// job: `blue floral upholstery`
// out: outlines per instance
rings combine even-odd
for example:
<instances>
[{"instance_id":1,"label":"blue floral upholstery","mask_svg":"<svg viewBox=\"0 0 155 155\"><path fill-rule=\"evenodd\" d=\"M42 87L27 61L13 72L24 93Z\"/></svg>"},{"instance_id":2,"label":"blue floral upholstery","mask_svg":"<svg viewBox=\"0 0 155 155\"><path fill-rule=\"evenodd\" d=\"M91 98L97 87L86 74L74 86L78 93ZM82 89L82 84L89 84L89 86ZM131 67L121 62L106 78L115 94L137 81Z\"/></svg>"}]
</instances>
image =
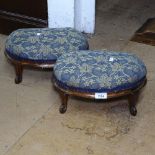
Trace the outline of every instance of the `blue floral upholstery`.
<instances>
[{"instance_id":1,"label":"blue floral upholstery","mask_svg":"<svg viewBox=\"0 0 155 155\"><path fill-rule=\"evenodd\" d=\"M51 28L53 29L47 28L28 28L24 29L19 29L13 32L9 35L7 40L6 43L6 51L9 56L14 59L19 60L31 60L37 62L52 62L57 60L57 59L61 54L76 50L83 50L88 49L88 43L86 37L81 33L71 28Z\"/></svg>"},{"instance_id":2,"label":"blue floral upholstery","mask_svg":"<svg viewBox=\"0 0 155 155\"><path fill-rule=\"evenodd\" d=\"M145 66L143 62L136 56L132 54L123 52L99 51L94 51L88 50L86 51L82 50L84 51L67 53L58 58L58 59L54 67L54 77L57 84L62 88L66 89L70 89L83 92L114 92L129 89L136 88L145 79L147 71Z\"/></svg>"}]
</instances>

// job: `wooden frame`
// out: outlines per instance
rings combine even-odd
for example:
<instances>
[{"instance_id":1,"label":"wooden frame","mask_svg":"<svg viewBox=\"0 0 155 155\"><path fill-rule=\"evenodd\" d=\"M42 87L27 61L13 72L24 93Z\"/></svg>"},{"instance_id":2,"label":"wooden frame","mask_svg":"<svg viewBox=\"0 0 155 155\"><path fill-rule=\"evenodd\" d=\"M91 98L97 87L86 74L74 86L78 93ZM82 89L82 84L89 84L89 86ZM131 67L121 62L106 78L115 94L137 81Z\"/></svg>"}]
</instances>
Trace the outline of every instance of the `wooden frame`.
<instances>
[{"instance_id":1,"label":"wooden frame","mask_svg":"<svg viewBox=\"0 0 155 155\"><path fill-rule=\"evenodd\" d=\"M127 97L127 98L129 102L129 108L131 115L136 116L137 113L136 104L138 100L139 94L140 89L145 86L145 85L147 81L146 77L139 86L133 89L130 89L116 92L108 93L107 95L107 99L113 99L123 97ZM65 90L65 89L59 86L58 86L56 82L54 82L54 85L58 91L60 95L61 99L61 105L59 109L59 112L63 114L64 113L66 112L67 108L68 97L71 96L75 96L84 98L95 99L95 93L86 93L78 91L68 90L70 89Z\"/></svg>"},{"instance_id":2,"label":"wooden frame","mask_svg":"<svg viewBox=\"0 0 155 155\"><path fill-rule=\"evenodd\" d=\"M6 51L5 50L5 55L10 62L14 65L16 77L15 78L15 83L18 84L22 82L22 78L23 70L25 67L30 67L42 69L52 69L55 63L55 61L54 61L50 63L40 63L33 61L28 60L26 61L19 61L12 58L8 55Z\"/></svg>"}]
</instances>

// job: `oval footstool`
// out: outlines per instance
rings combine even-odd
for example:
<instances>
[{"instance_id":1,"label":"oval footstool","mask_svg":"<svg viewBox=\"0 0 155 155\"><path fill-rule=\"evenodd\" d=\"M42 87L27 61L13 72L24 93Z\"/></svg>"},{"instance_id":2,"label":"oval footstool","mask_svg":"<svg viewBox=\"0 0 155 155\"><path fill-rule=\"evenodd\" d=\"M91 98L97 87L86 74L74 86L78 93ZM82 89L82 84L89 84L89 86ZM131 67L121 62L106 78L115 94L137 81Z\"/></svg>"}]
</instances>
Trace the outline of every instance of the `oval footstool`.
<instances>
[{"instance_id":1,"label":"oval footstool","mask_svg":"<svg viewBox=\"0 0 155 155\"><path fill-rule=\"evenodd\" d=\"M25 29L19 29L11 33L8 37L6 41L5 50L5 54L7 57L13 64L15 66L16 76L15 82L19 84L22 80L22 75L23 67L26 66L34 67L47 68L52 68L58 57L65 53L76 50L85 50L89 48L88 46L88 42L85 36L81 33L71 28L51 28L53 29L47 28L27 28Z\"/></svg>"},{"instance_id":2,"label":"oval footstool","mask_svg":"<svg viewBox=\"0 0 155 155\"><path fill-rule=\"evenodd\" d=\"M139 58L132 54L123 52L96 51L92 51L88 50L86 51L82 50L84 51L67 53L59 57L54 67L54 84L59 91L62 99L62 103L59 110L62 113L66 112L67 108L67 100L69 95L77 96L86 98L99 99L107 99L125 96L129 98L129 109L131 114L135 116L137 112L136 107L136 102L138 98L138 93L141 88L145 85L146 81L146 72L147 74L146 68L143 62Z\"/></svg>"}]
</instances>

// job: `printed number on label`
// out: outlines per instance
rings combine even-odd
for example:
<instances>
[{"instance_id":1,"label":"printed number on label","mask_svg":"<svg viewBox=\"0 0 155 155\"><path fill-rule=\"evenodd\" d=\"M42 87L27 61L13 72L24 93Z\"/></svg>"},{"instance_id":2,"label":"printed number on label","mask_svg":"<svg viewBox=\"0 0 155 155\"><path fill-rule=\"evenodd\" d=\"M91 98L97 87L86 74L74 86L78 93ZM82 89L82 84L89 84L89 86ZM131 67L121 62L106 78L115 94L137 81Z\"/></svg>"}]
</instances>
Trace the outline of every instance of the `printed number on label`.
<instances>
[{"instance_id":1,"label":"printed number on label","mask_svg":"<svg viewBox=\"0 0 155 155\"><path fill-rule=\"evenodd\" d=\"M95 93L95 99L107 99L107 93Z\"/></svg>"}]
</instances>

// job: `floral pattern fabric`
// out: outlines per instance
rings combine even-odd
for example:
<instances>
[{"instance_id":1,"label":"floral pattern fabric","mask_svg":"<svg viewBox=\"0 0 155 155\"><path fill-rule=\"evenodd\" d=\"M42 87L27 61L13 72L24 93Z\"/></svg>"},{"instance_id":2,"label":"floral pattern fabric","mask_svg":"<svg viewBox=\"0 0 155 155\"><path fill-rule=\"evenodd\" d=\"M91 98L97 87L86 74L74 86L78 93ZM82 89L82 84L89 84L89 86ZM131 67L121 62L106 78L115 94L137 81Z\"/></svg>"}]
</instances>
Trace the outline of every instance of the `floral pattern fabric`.
<instances>
[{"instance_id":1,"label":"floral pattern fabric","mask_svg":"<svg viewBox=\"0 0 155 155\"><path fill-rule=\"evenodd\" d=\"M81 33L71 28L28 28L24 29L19 29L11 33L8 37L8 38L6 42L6 50L7 54L15 59L20 60L31 60L44 62L49 61L55 61L61 54L76 50L84 50L88 49L88 45L87 38Z\"/></svg>"},{"instance_id":2,"label":"floral pattern fabric","mask_svg":"<svg viewBox=\"0 0 155 155\"><path fill-rule=\"evenodd\" d=\"M146 68L144 64L138 57L133 54L124 52L102 51L94 51L88 50L86 51L82 50L84 51L67 53L58 58L58 59L54 67L54 75L56 83L60 86L66 89L73 89L85 92L112 92L124 90L134 88L140 84L144 79L146 76L146 72L147 74Z\"/></svg>"}]
</instances>

